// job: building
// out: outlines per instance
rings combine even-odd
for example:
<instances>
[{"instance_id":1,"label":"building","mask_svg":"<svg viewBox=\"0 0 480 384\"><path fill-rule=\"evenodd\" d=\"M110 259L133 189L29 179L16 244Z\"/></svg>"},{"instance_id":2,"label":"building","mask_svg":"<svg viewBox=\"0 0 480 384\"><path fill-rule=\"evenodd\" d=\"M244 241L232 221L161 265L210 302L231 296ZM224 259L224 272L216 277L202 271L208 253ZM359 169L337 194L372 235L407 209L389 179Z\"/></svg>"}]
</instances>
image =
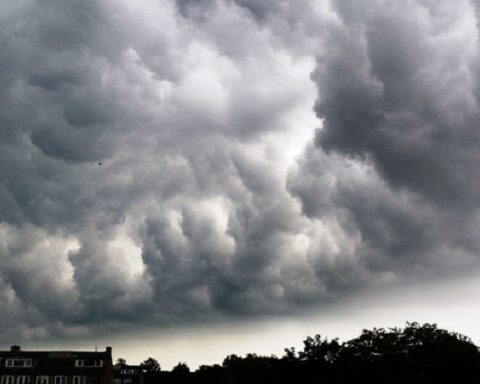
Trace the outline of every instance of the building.
<instances>
[{"instance_id":1,"label":"building","mask_svg":"<svg viewBox=\"0 0 480 384\"><path fill-rule=\"evenodd\" d=\"M113 371L113 384L144 384L144 367L137 365L115 365Z\"/></svg>"},{"instance_id":2,"label":"building","mask_svg":"<svg viewBox=\"0 0 480 384\"><path fill-rule=\"evenodd\" d=\"M112 347L107 347L105 351L99 352L63 351L22 351L19 346L12 346L10 351L0 351L0 384L113 384Z\"/></svg>"}]
</instances>

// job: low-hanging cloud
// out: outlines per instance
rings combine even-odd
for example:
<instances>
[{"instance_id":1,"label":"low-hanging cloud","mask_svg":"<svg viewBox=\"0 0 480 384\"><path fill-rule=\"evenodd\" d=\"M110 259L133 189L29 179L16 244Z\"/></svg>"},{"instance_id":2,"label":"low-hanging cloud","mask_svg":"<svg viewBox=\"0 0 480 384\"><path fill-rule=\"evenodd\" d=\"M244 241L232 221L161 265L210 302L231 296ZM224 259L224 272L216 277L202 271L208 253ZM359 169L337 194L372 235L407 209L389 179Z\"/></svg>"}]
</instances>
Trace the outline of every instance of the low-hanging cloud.
<instances>
[{"instance_id":1,"label":"low-hanging cloud","mask_svg":"<svg viewBox=\"0 0 480 384\"><path fill-rule=\"evenodd\" d=\"M125 2L26 0L2 6L0 37L4 43L0 67L0 180L0 300L3 310L0 339L11 337L27 339L82 335L117 325L138 327L292 313L340 299L361 288L397 282L407 275L433 279L436 274L461 271L476 265L479 246L474 229L478 221L477 121L478 113L478 29L474 3L416 1L405 4L334 1L153 1Z\"/></svg>"}]
</instances>

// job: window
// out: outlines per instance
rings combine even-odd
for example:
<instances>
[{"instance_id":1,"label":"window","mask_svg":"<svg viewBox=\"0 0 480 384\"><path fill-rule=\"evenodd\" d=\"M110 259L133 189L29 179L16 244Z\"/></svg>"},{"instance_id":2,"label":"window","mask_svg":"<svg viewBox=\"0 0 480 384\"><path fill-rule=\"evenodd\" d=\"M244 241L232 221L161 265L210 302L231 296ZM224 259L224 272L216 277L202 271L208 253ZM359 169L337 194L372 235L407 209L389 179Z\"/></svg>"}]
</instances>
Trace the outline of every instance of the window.
<instances>
[{"instance_id":1,"label":"window","mask_svg":"<svg viewBox=\"0 0 480 384\"><path fill-rule=\"evenodd\" d=\"M114 379L113 382L115 384L121 384L121 379Z\"/></svg>"},{"instance_id":2,"label":"window","mask_svg":"<svg viewBox=\"0 0 480 384\"><path fill-rule=\"evenodd\" d=\"M73 379L73 384L85 384L85 376L74 376Z\"/></svg>"},{"instance_id":3,"label":"window","mask_svg":"<svg viewBox=\"0 0 480 384\"><path fill-rule=\"evenodd\" d=\"M121 372L122 375L135 375L137 372L137 370L135 369L122 369Z\"/></svg>"},{"instance_id":4,"label":"window","mask_svg":"<svg viewBox=\"0 0 480 384\"><path fill-rule=\"evenodd\" d=\"M54 380L54 384L67 384L67 377L65 376L55 376Z\"/></svg>"},{"instance_id":5,"label":"window","mask_svg":"<svg viewBox=\"0 0 480 384\"><path fill-rule=\"evenodd\" d=\"M29 384L30 382L30 376L18 376L17 379L17 384Z\"/></svg>"},{"instance_id":6,"label":"window","mask_svg":"<svg viewBox=\"0 0 480 384\"><path fill-rule=\"evenodd\" d=\"M14 384L14 376L2 376L1 383L2 384Z\"/></svg>"},{"instance_id":7,"label":"window","mask_svg":"<svg viewBox=\"0 0 480 384\"><path fill-rule=\"evenodd\" d=\"M76 360L75 362L75 366L78 367L102 367L103 365L103 360L95 359L85 359L83 360Z\"/></svg>"},{"instance_id":8,"label":"window","mask_svg":"<svg viewBox=\"0 0 480 384\"><path fill-rule=\"evenodd\" d=\"M37 376L36 380L36 384L48 384L49 380L49 377L47 376Z\"/></svg>"},{"instance_id":9,"label":"window","mask_svg":"<svg viewBox=\"0 0 480 384\"><path fill-rule=\"evenodd\" d=\"M131 384L132 380L130 379L124 379L123 382L125 384Z\"/></svg>"},{"instance_id":10,"label":"window","mask_svg":"<svg viewBox=\"0 0 480 384\"><path fill-rule=\"evenodd\" d=\"M30 359L7 359L6 362L5 366L8 367L17 367L21 368L24 367L28 367L26 368L32 367L32 360Z\"/></svg>"}]
</instances>

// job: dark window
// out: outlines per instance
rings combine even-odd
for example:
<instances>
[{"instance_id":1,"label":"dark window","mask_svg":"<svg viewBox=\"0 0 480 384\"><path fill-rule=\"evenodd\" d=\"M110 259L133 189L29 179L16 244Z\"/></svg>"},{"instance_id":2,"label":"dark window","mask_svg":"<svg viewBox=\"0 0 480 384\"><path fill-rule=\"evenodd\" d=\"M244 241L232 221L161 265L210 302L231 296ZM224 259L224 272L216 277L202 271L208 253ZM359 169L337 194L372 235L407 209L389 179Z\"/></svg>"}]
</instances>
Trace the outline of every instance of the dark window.
<instances>
[{"instance_id":1,"label":"dark window","mask_svg":"<svg viewBox=\"0 0 480 384\"><path fill-rule=\"evenodd\" d=\"M18 376L17 379L17 384L29 384L30 382L30 376Z\"/></svg>"},{"instance_id":2,"label":"dark window","mask_svg":"<svg viewBox=\"0 0 480 384\"><path fill-rule=\"evenodd\" d=\"M65 376L55 376L54 380L54 384L67 384L67 377Z\"/></svg>"},{"instance_id":3,"label":"dark window","mask_svg":"<svg viewBox=\"0 0 480 384\"><path fill-rule=\"evenodd\" d=\"M1 383L2 384L14 384L14 377L12 376L2 376Z\"/></svg>"},{"instance_id":4,"label":"dark window","mask_svg":"<svg viewBox=\"0 0 480 384\"><path fill-rule=\"evenodd\" d=\"M37 376L36 380L36 384L48 384L49 382L49 377L47 376L41 375L43 376Z\"/></svg>"},{"instance_id":5,"label":"dark window","mask_svg":"<svg viewBox=\"0 0 480 384\"><path fill-rule=\"evenodd\" d=\"M74 376L73 379L73 384L85 384L85 376Z\"/></svg>"}]
</instances>

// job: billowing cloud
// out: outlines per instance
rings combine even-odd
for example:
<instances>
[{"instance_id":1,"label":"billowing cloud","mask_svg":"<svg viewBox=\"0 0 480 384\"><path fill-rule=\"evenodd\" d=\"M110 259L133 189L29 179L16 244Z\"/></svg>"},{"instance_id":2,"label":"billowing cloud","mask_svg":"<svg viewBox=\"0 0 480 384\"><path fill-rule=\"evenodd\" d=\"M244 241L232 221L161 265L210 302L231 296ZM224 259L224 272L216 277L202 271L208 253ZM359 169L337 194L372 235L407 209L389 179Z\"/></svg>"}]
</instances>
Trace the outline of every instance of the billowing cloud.
<instances>
[{"instance_id":1,"label":"billowing cloud","mask_svg":"<svg viewBox=\"0 0 480 384\"><path fill-rule=\"evenodd\" d=\"M1 339L14 336L23 339L83 335L110 327L172 324L260 315L291 314L345 297L358 289L400 281L405 275L433 279L436 274L460 272L477 264L479 245L474 229L479 220L477 169L478 29L474 3L413 1L408 3L321 1L224 1L146 0L130 2L28 0L2 5L0 37L3 43L0 64L0 303L4 309Z\"/></svg>"},{"instance_id":2,"label":"billowing cloud","mask_svg":"<svg viewBox=\"0 0 480 384\"><path fill-rule=\"evenodd\" d=\"M323 122L323 128L316 131L315 148L309 148L298 172L291 177L290 190L301 199L304 213L311 218L341 218L341 227L359 237L355 253L359 262L370 272L382 272L397 277L410 273L419 273L424 277L454 269L456 274L462 269L478 264L478 237L472 229L478 224L479 187L478 182L478 94L475 86L478 81L478 29L473 5L467 1L454 4L447 2L375 3L369 7L342 1L333 2L339 22L324 41L324 48L318 56L317 66L312 75L319 92L314 111Z\"/></svg>"}]
</instances>

